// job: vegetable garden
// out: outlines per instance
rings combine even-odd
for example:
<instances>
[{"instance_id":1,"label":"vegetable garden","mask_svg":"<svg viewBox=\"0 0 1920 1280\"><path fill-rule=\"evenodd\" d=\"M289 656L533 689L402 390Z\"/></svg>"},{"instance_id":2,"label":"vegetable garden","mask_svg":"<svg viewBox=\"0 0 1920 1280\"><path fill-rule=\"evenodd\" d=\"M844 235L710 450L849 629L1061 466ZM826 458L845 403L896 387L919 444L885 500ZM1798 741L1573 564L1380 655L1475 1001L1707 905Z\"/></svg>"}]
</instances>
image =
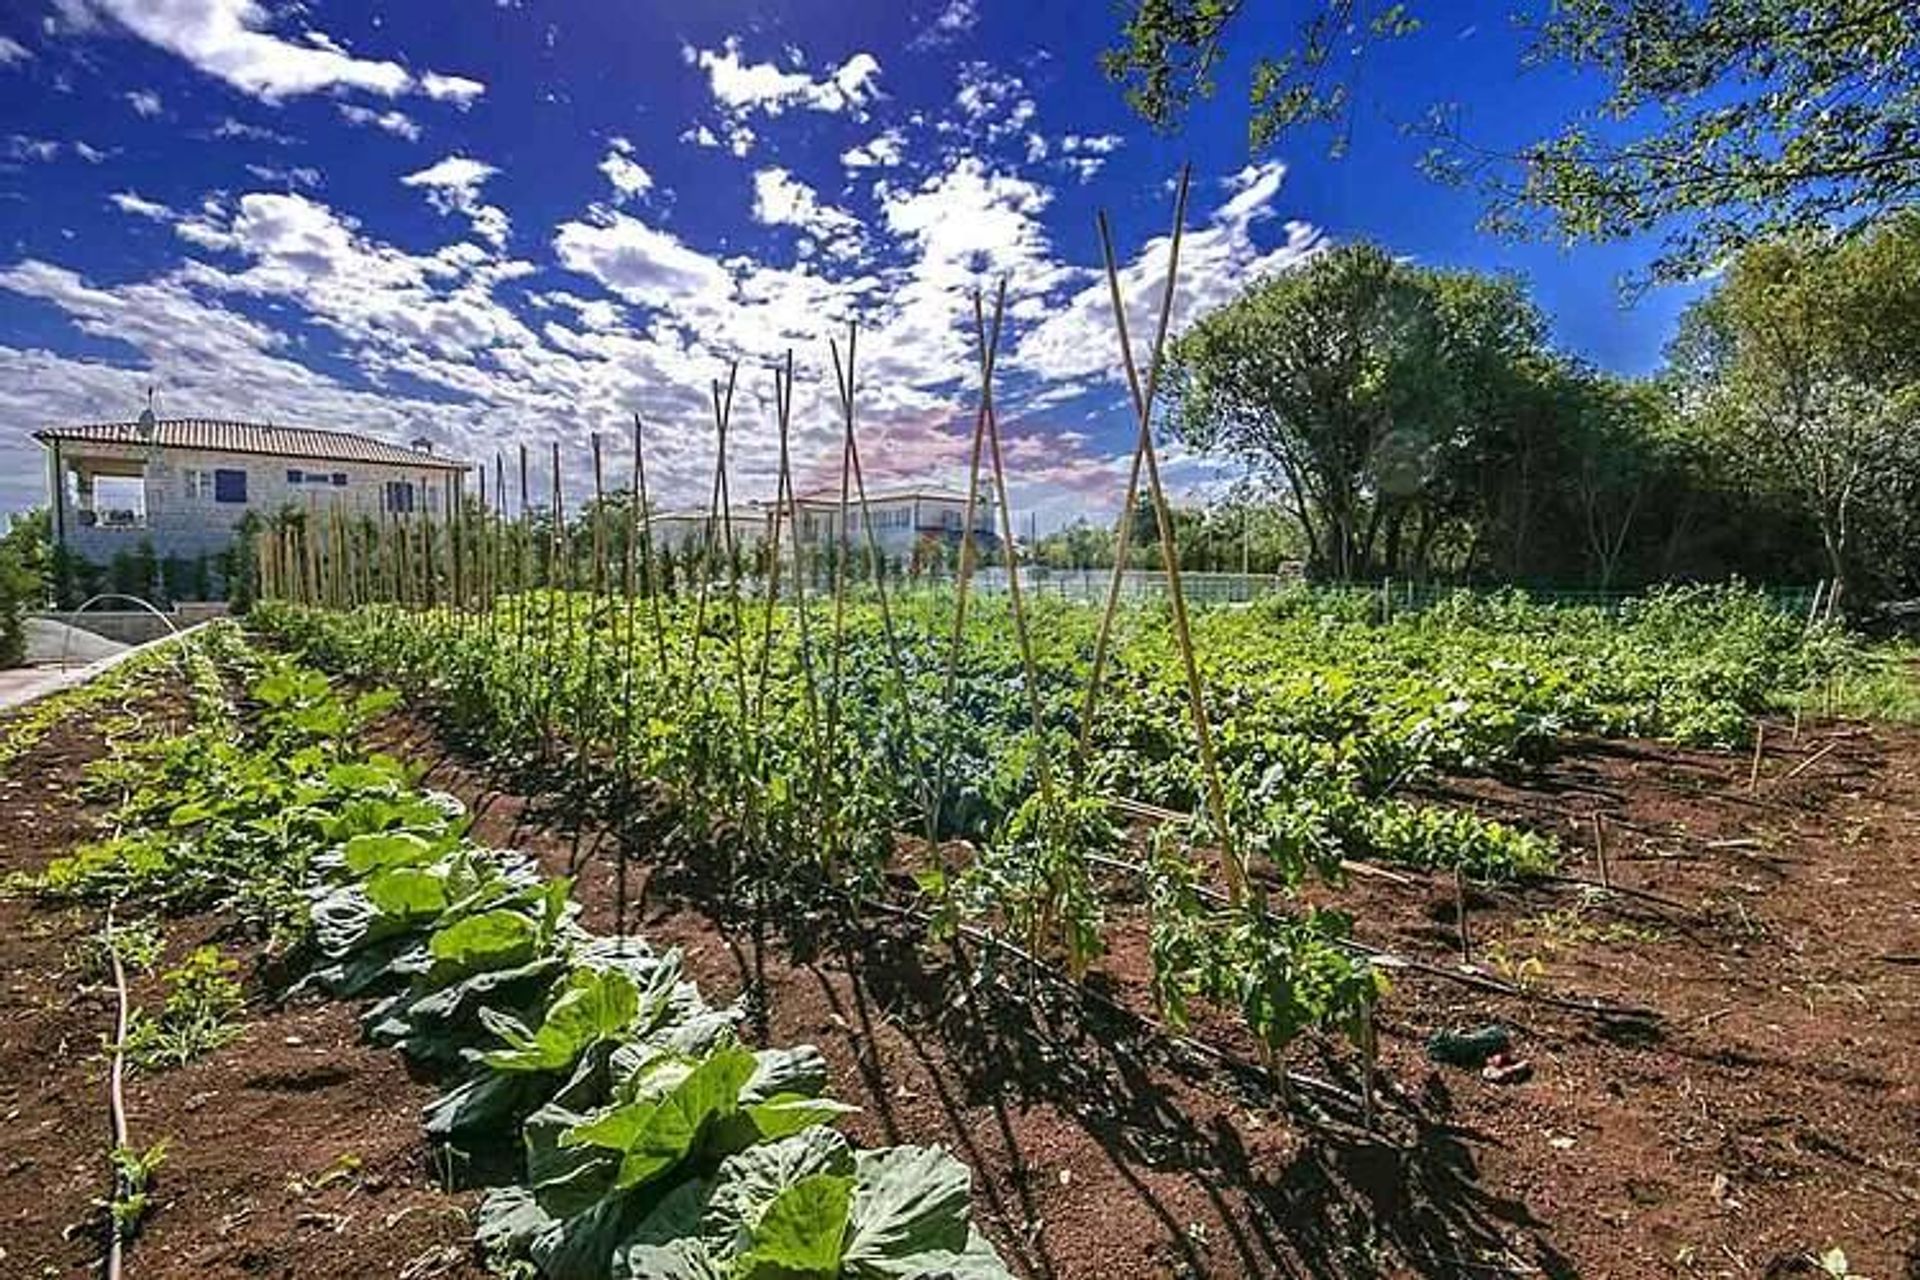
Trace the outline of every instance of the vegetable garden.
<instances>
[{"instance_id":1,"label":"vegetable garden","mask_svg":"<svg viewBox=\"0 0 1920 1280\"><path fill-rule=\"evenodd\" d=\"M24 827L6 841L9 910L74 936L74 959L40 963L113 995L115 1028L103 1036L115 1134L95 1239L114 1273L223 1274L147 1244L187 1215L161 1207L175 1162L191 1158L170 1132L142 1132L170 1079L271 1049L248 1028L307 1008L344 1010L360 1043L326 1051L374 1080L379 1055L398 1056L418 1092L369 1106L433 1182L383 1223L452 1208L458 1238L436 1237L395 1273L528 1280L1570 1272L1638 1211L1652 1221L1621 1255L1694 1272L1706 1239L1743 1238L1748 1203L1769 1208L1737 1271L1859 1240L1879 1219L1836 1191L1830 1151L1881 1201L1916 1204L1915 1169L1887 1140L1887 1090L1912 1089L1901 1046L1911 1024L1910 954L1839 956L1806 929L1824 907L1809 879L1860 871L1849 928L1873 947L1912 868L1886 833L1920 813L1919 746L1899 730L1802 725L1862 647L1839 628L1737 585L1662 590L1614 609L1462 594L1398 612L1391 594L1299 590L1190 613L1181 588L1149 422L1158 352L1143 382L1120 326L1141 429L1121 537L1142 475L1157 515L1166 597L1156 603L1026 599L1012 547L992 374L1000 317L976 299L981 379L970 494L992 485L1007 595L970 591L990 548L962 537L952 583L890 581L870 534L864 546L853 336L831 350L843 417L840 513L826 544L804 548L788 456L793 362L774 372L781 465L772 538L734 546L729 522L671 574L644 533L645 449L636 421L625 510L608 503L596 436L593 501L569 516L555 447L549 503L536 510L523 456L517 513L494 467L492 503L360 524L323 511L265 530L252 548L261 600L241 629L196 632L175 670L164 657L0 725L0 760L75 787L97 827L40 850ZM1682 1194L1646 1173L1649 1144L1595 1138L1631 1095L1689 1173L1735 1152L1710 1187L1719 1211L1667 1210ZM1826 1109L1795 1132L1810 1173L1749 1152L1751 1109L1811 1089ZM532 822L535 852L488 807L508 789L565 815L568 842ZM714 388L714 512L728 509L733 374ZM1502 1130L1503 1194L1481 1193L1470 1156L1473 1123ZM287 1197L372 1186L343 1162L297 1175ZM1635 1211L1606 1218L1591 1178L1623 1177ZM908 1074L939 1095L946 1133L909 1106ZM449 746L465 764L429 787L424 745ZM715 952L738 961L731 1002L710 1001ZM215 1113L280 1076L195 1093ZM1740 1119L1700 1137L1699 1087ZM1587 1232L1570 1240L1528 1207L1543 1195ZM818 1015L805 1036L788 1012L810 982ZM1512 1104L1500 1093L1551 1069L1553 1083ZM1852 1053L1857 1069L1834 1080L1809 1067ZM1832 1212L1818 1232L1779 1206ZM56 754L91 734L84 770ZM312 1101L299 1091L272 1096L277 1116Z\"/></svg>"}]
</instances>

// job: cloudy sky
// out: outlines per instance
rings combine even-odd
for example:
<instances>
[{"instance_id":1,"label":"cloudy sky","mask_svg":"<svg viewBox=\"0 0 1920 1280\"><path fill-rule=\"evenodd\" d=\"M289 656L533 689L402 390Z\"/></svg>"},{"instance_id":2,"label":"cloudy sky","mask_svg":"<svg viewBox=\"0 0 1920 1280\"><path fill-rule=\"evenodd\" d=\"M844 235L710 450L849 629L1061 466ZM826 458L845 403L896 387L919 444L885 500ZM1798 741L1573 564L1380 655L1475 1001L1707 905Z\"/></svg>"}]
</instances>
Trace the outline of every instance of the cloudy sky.
<instances>
[{"instance_id":1,"label":"cloudy sky","mask_svg":"<svg viewBox=\"0 0 1920 1280\"><path fill-rule=\"evenodd\" d=\"M877 475L950 482L962 475L973 369L971 289L1010 279L1000 386L1016 505L1045 526L1113 508L1130 439L1093 218L1111 212L1136 332L1148 333L1164 263L1173 174L1195 165L1176 324L1327 243L1367 236L1423 261L1525 273L1568 348L1624 372L1649 368L1683 298L1661 293L1623 310L1613 281L1645 258L1644 245L1577 251L1493 243L1475 234L1472 198L1432 186L1413 171L1420 144L1400 128L1445 96L1493 143L1578 101L1580 84L1517 72L1503 5L1447 4L1424 37L1372 68L1349 157L1337 163L1310 137L1258 159L1248 157L1237 83L1173 138L1140 127L1096 68L1114 21L1100 0L626 0L412 0L374 4L229 0L9 0L0 14L0 513L40 501L45 471L30 431L47 423L133 417L152 385L162 415L229 416L433 440L468 460L558 440L579 484L591 430L608 433L610 465L622 475L631 413L647 418L649 470L667 501L696 501L713 463L708 387L737 358L736 493L770 492L774 452L770 365L791 349L799 375L795 429L803 482L826 479L838 457L829 339L856 321L863 452ZM1175 457L1171 472L1187 487L1219 483L1208 460Z\"/></svg>"}]
</instances>

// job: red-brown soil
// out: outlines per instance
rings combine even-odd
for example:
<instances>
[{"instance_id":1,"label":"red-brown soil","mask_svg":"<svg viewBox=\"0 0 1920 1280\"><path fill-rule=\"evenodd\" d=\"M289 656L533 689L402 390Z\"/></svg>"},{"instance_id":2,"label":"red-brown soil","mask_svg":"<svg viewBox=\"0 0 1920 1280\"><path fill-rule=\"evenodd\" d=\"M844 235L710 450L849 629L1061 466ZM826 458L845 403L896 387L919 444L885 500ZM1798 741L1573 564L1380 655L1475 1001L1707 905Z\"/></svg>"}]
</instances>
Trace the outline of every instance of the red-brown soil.
<instances>
[{"instance_id":1,"label":"red-brown soil","mask_svg":"<svg viewBox=\"0 0 1920 1280\"><path fill-rule=\"evenodd\" d=\"M969 982L980 959L918 944L911 924L883 917L849 933L794 919L764 924L638 845L629 864L638 933L680 947L711 998L749 992L771 1042L816 1042L833 1063L837 1095L863 1108L846 1126L863 1142L942 1142L973 1166L980 1219L1010 1262L1033 1276L1759 1276L1817 1274L1809 1255L1840 1246L1860 1276L1920 1278L1920 732L1834 723L1791 736L1778 724L1752 795L1749 757L1644 744L1588 743L1521 777L1450 782L1430 795L1561 835L1572 874L1594 878L1591 814L1603 812L1614 883L1673 903L1557 885L1469 891L1477 973L1549 993L1652 1008L1653 1020L1595 1017L1413 971L1397 970L1379 1022L1384 1089L1377 1138L1359 1132L1353 1107L1307 1088L1290 1112L1256 1071L1229 1067L1116 1016L1108 1001L1150 1014L1145 919L1118 879L1107 954L1088 980L1101 999L1070 993L1003 963L998 981ZM427 779L476 805L481 839L532 851L555 873L577 865L590 928L614 928L615 842L572 818L570 800L528 800L413 718L395 717L382 744L432 766ZM1364 941L1458 972L1452 878L1406 872L1400 882L1358 876L1336 896ZM1500 1086L1426 1060L1430 1032L1498 1020L1512 1029L1532 1077ZM1358 1083L1349 1053L1308 1045L1290 1065L1353 1090ZM1250 1063L1254 1047L1227 1017L1202 1016L1190 1034Z\"/></svg>"},{"instance_id":2,"label":"red-brown soil","mask_svg":"<svg viewBox=\"0 0 1920 1280\"><path fill-rule=\"evenodd\" d=\"M1230 1018L1202 1015L1189 1034L1228 1053L1228 1062L1150 1032L1112 1006L1149 1014L1145 923L1124 877L1114 877L1108 953L1079 994L982 952L924 946L911 919L754 918L655 846L636 842L628 862L638 933L680 947L711 999L750 995L750 1034L822 1047L862 1142L942 1142L975 1169L977 1216L1012 1265L1030 1276L1766 1276L1816 1274L1808 1255L1838 1245L1873 1280L1920 1275L1920 732L1839 724L1809 727L1796 743L1779 724L1752 795L1747 756L1592 742L1526 776L1451 782L1431 795L1559 833L1573 857L1568 872L1592 877L1591 813L1604 812L1614 881L1674 905L1619 895L1590 901L1576 885L1472 891L1468 908L1478 972L1548 992L1652 1007L1656 1020L1601 1018L1402 969L1380 1015L1383 1098L1374 1136L1342 1097L1305 1088L1283 1105ZM474 1276L465 1193L441 1193L417 1121L428 1087L408 1079L397 1055L359 1046L348 1006L304 1002L256 1010L242 1041L189 1068L133 1082L134 1134L174 1139L155 1214L131 1253L134 1276ZM98 1256L98 1236L59 1237L105 1187L101 1040L110 1004L79 984L70 953L93 917L0 900L6 1003L0 1006L0 1104L18 1141L0 1169L0 1276L76 1275ZM528 849L554 872L576 865L589 927L614 928L617 846L555 798L530 799L412 715L383 723L380 744L429 766L427 781L469 801L484 841ZM68 727L15 766L0 789L0 869L34 868L85 835L89 818L69 791L92 740ZM1460 963L1451 879L1414 873L1397 882L1361 876L1336 895L1365 941L1449 970ZM1532 1078L1506 1086L1426 1061L1431 1031L1498 1020L1512 1028ZM1349 1052L1306 1044L1289 1065L1351 1091L1357 1078ZM175 955L218 922L182 921L169 931Z\"/></svg>"},{"instance_id":3,"label":"red-brown soil","mask_svg":"<svg viewBox=\"0 0 1920 1280\"><path fill-rule=\"evenodd\" d=\"M129 1072L126 1089L130 1135L137 1148L165 1139L168 1153L155 1178L151 1213L127 1252L127 1275L145 1280L287 1277L347 1280L484 1276L471 1251L470 1195L442 1195L417 1114L432 1090L411 1080L397 1054L360 1045L354 1007L315 999L274 1006L259 978L251 978L244 1032L234 1043L185 1067L153 1074ZM101 912L0 896L0 1107L9 1140L0 1165L0 1276L33 1280L98 1275L105 1237L96 1203L110 1193L105 1046L113 1031L113 987L83 972L82 945L102 928ZM93 836L103 811L75 793L84 764L106 753L97 716L60 725L0 778L0 874L35 870ZM214 918L168 919L165 969L199 944L213 940L248 973L263 952ZM183 714L181 691L168 686L142 701L161 725ZM161 981L151 974L130 982L134 1007L158 1007Z\"/></svg>"}]
</instances>

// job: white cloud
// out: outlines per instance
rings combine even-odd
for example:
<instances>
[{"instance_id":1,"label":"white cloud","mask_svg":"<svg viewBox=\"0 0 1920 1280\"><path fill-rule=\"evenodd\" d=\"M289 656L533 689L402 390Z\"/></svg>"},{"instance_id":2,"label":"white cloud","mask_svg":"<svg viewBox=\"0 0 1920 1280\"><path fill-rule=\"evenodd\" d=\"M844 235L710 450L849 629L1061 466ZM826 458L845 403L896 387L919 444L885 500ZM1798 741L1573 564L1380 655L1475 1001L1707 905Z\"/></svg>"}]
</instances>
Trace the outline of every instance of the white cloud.
<instances>
[{"instance_id":1,"label":"white cloud","mask_svg":"<svg viewBox=\"0 0 1920 1280\"><path fill-rule=\"evenodd\" d=\"M999 71L986 62L972 61L960 66L954 101L965 119L966 128L985 133L990 141L1020 131L1036 116L1037 107L1019 76ZM958 132L961 126L943 121L941 127L947 132Z\"/></svg>"},{"instance_id":2,"label":"white cloud","mask_svg":"<svg viewBox=\"0 0 1920 1280\"><path fill-rule=\"evenodd\" d=\"M0 66L9 66L33 57L32 52L19 42L0 34Z\"/></svg>"},{"instance_id":3,"label":"white cloud","mask_svg":"<svg viewBox=\"0 0 1920 1280\"><path fill-rule=\"evenodd\" d=\"M420 89L430 98L436 101L448 101L463 109L483 94L486 87L482 82L461 76L427 72L420 77Z\"/></svg>"},{"instance_id":4,"label":"white cloud","mask_svg":"<svg viewBox=\"0 0 1920 1280\"><path fill-rule=\"evenodd\" d=\"M401 178L402 185L429 189L431 199L443 195L449 202L450 209L475 198L481 185L498 172L497 168L484 162L456 154L447 156L433 165Z\"/></svg>"},{"instance_id":5,"label":"white cloud","mask_svg":"<svg viewBox=\"0 0 1920 1280\"><path fill-rule=\"evenodd\" d=\"M613 188L615 205L624 204L627 200L643 196L653 188L654 180L646 169L631 158L632 144L626 138L616 137L610 140L610 149L598 167Z\"/></svg>"},{"instance_id":6,"label":"white cloud","mask_svg":"<svg viewBox=\"0 0 1920 1280\"><path fill-rule=\"evenodd\" d=\"M1050 243L1040 216L1052 201L1051 191L1029 180L991 168L980 158L970 155L959 158L943 173L924 181L915 190L889 189L881 202L886 227L917 245L925 267L936 271L942 286L960 287L974 279L1016 270L1034 273L1023 284L1043 288L1052 281Z\"/></svg>"},{"instance_id":7,"label":"white cloud","mask_svg":"<svg viewBox=\"0 0 1920 1280\"><path fill-rule=\"evenodd\" d=\"M909 47L918 50L938 48L962 37L977 25L979 18L979 0L944 0L941 9L931 22L914 38Z\"/></svg>"},{"instance_id":8,"label":"white cloud","mask_svg":"<svg viewBox=\"0 0 1920 1280\"><path fill-rule=\"evenodd\" d=\"M847 211L821 202L815 189L780 167L758 170L754 176L753 218L762 224L796 226L823 240L830 239L834 245L858 251L860 221Z\"/></svg>"},{"instance_id":9,"label":"white cloud","mask_svg":"<svg viewBox=\"0 0 1920 1280\"><path fill-rule=\"evenodd\" d=\"M1119 149L1125 140L1119 135L1085 135L1067 134L1061 138L1061 149L1068 154L1106 155Z\"/></svg>"},{"instance_id":10,"label":"white cloud","mask_svg":"<svg viewBox=\"0 0 1920 1280\"><path fill-rule=\"evenodd\" d=\"M847 169L856 171L871 168L887 168L899 165L904 157L905 136L901 130L894 128L885 131L871 139L842 153L840 160Z\"/></svg>"},{"instance_id":11,"label":"white cloud","mask_svg":"<svg viewBox=\"0 0 1920 1280\"><path fill-rule=\"evenodd\" d=\"M57 158L62 146L58 140L38 138L26 135L14 134L7 139L7 159L18 161L50 162Z\"/></svg>"},{"instance_id":12,"label":"white cloud","mask_svg":"<svg viewBox=\"0 0 1920 1280\"><path fill-rule=\"evenodd\" d=\"M430 205L443 214L461 213L467 216L476 234L498 248L504 244L509 230L509 220L504 211L495 206L482 204L479 199L480 187L499 171L494 166L455 153L426 168L401 178L402 185L425 190Z\"/></svg>"},{"instance_id":13,"label":"white cloud","mask_svg":"<svg viewBox=\"0 0 1920 1280\"><path fill-rule=\"evenodd\" d=\"M270 101L322 91L357 90L390 97L413 91L468 102L482 89L474 81L430 72L418 81L408 69L395 61L354 57L335 40L318 31L304 32L304 43L281 38L266 31L272 14L258 0L68 0L61 6L68 30L91 30L98 17L108 17L134 35L183 58L195 67L249 94Z\"/></svg>"},{"instance_id":14,"label":"white cloud","mask_svg":"<svg viewBox=\"0 0 1920 1280\"><path fill-rule=\"evenodd\" d=\"M148 200L131 191L113 193L109 198L110 202L122 211L140 217L158 221L172 221L176 216L173 210L164 204Z\"/></svg>"},{"instance_id":15,"label":"white cloud","mask_svg":"<svg viewBox=\"0 0 1920 1280\"><path fill-rule=\"evenodd\" d=\"M1182 236L1181 269L1171 326L1176 335L1201 316L1229 302L1250 281L1290 268L1320 250L1324 240L1318 228L1296 221L1285 223L1285 241L1263 252L1252 237L1253 227L1276 216L1272 207L1286 175L1284 164L1268 163L1245 168L1228 184L1233 196ZM1103 275L1061 302L1020 338L1008 361L1009 366L1058 383L1118 377L1118 349L1107 284ZM1165 277L1168 238L1158 235L1118 272L1140 368L1144 371Z\"/></svg>"},{"instance_id":16,"label":"white cloud","mask_svg":"<svg viewBox=\"0 0 1920 1280\"><path fill-rule=\"evenodd\" d=\"M708 149L726 149L736 156L743 158L748 155L759 138L754 130L740 118L730 118L720 123L724 136L705 124L699 124L683 131L679 136L679 141Z\"/></svg>"},{"instance_id":17,"label":"white cloud","mask_svg":"<svg viewBox=\"0 0 1920 1280\"><path fill-rule=\"evenodd\" d=\"M243 139L287 145L297 141L293 137L266 127L240 121L232 117L225 117L211 133L215 139ZM372 118L372 113L368 112L368 117ZM364 107L355 110L365 111Z\"/></svg>"},{"instance_id":18,"label":"white cloud","mask_svg":"<svg viewBox=\"0 0 1920 1280\"><path fill-rule=\"evenodd\" d=\"M149 90L128 91L124 96L129 104L138 115L149 118L159 115L163 109L163 102L158 94Z\"/></svg>"},{"instance_id":19,"label":"white cloud","mask_svg":"<svg viewBox=\"0 0 1920 1280\"><path fill-rule=\"evenodd\" d=\"M411 141L417 141L421 135L421 129L413 119L397 109L380 112L353 103L337 103L336 108L341 117L355 125L371 125Z\"/></svg>"},{"instance_id":20,"label":"white cloud","mask_svg":"<svg viewBox=\"0 0 1920 1280\"><path fill-rule=\"evenodd\" d=\"M725 112L741 118L756 112L778 116L790 108L860 115L879 94L876 82L882 68L872 54L859 51L818 80L802 70L785 71L773 63L747 63L742 58L739 38L730 36L719 51L684 49L686 60L706 73L711 94Z\"/></svg>"},{"instance_id":21,"label":"white cloud","mask_svg":"<svg viewBox=\"0 0 1920 1280\"><path fill-rule=\"evenodd\" d=\"M317 169L305 166L281 168L250 163L245 166L247 172L260 181L282 185L290 190L303 188L313 189L321 185L322 177Z\"/></svg>"},{"instance_id":22,"label":"white cloud","mask_svg":"<svg viewBox=\"0 0 1920 1280\"><path fill-rule=\"evenodd\" d=\"M723 302L731 292L731 280L725 268L716 261L683 245L676 237L625 214L613 214L594 221L565 223L558 229L554 242L555 253L564 267L595 278L619 295L645 306L662 307L678 296L690 296L713 302Z\"/></svg>"},{"instance_id":23,"label":"white cloud","mask_svg":"<svg viewBox=\"0 0 1920 1280\"><path fill-rule=\"evenodd\" d=\"M76 154L89 163L97 164L103 162L108 156L108 152L92 146L84 141L75 141L72 145Z\"/></svg>"}]
</instances>

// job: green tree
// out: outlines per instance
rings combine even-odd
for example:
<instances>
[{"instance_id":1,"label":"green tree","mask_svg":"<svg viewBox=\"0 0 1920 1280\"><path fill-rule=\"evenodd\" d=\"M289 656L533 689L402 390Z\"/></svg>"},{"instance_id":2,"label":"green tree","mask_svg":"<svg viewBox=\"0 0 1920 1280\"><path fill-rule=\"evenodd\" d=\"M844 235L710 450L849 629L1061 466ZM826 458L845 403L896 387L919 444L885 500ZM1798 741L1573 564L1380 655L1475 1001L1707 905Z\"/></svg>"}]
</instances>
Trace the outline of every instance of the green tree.
<instances>
[{"instance_id":1,"label":"green tree","mask_svg":"<svg viewBox=\"0 0 1920 1280\"><path fill-rule=\"evenodd\" d=\"M1802 236L1752 247L1736 257L1715 291L1690 309L1669 352L1671 376L1688 411L1758 476L1798 501L1817 526L1829 576L1843 594L1862 583L1861 539L1880 539L1871 530L1894 523L1920 449L1920 213L1892 217L1865 237ZM1904 563L1872 566L1884 586L1914 575L1911 529L1906 531Z\"/></svg>"},{"instance_id":2,"label":"green tree","mask_svg":"<svg viewBox=\"0 0 1920 1280\"><path fill-rule=\"evenodd\" d=\"M1582 110L1516 151L1489 151L1462 137L1450 109L1437 104L1429 127L1436 143L1428 165L1437 176L1478 186L1488 198L1488 225L1508 233L1544 232L1568 240L1610 240L1658 230L1667 243L1655 275L1690 278L1744 245L1793 230L1859 225L1920 195L1920 6L1881 0L1518 0L1516 17L1531 33L1522 64L1566 68L1598 92ZM1343 150L1360 69L1381 43L1417 33L1419 12L1445 12L1438 0L1413 5L1382 0L1303 0L1298 20L1275 40L1265 7L1238 0L1130 0L1120 41L1101 61L1138 113L1162 129L1175 126L1196 98L1211 96L1234 41L1274 41L1252 60L1250 141L1256 150L1301 127L1331 128L1335 152Z\"/></svg>"},{"instance_id":3,"label":"green tree","mask_svg":"<svg viewBox=\"0 0 1920 1280\"><path fill-rule=\"evenodd\" d=\"M5 535L0 538L0 667L18 665L25 657L24 621L26 613L45 604L53 562L49 548L50 526L44 507L14 517Z\"/></svg>"},{"instance_id":4,"label":"green tree","mask_svg":"<svg viewBox=\"0 0 1920 1280\"><path fill-rule=\"evenodd\" d=\"M1375 246L1356 243L1318 255L1303 266L1252 284L1239 299L1201 319L1175 344L1171 427L1188 444L1237 456L1284 495L1317 570L1345 582L1379 567L1395 572L1424 561L1442 527L1476 502L1476 469L1533 374L1550 363L1541 316L1515 285L1502 279L1409 268Z\"/></svg>"}]
</instances>

